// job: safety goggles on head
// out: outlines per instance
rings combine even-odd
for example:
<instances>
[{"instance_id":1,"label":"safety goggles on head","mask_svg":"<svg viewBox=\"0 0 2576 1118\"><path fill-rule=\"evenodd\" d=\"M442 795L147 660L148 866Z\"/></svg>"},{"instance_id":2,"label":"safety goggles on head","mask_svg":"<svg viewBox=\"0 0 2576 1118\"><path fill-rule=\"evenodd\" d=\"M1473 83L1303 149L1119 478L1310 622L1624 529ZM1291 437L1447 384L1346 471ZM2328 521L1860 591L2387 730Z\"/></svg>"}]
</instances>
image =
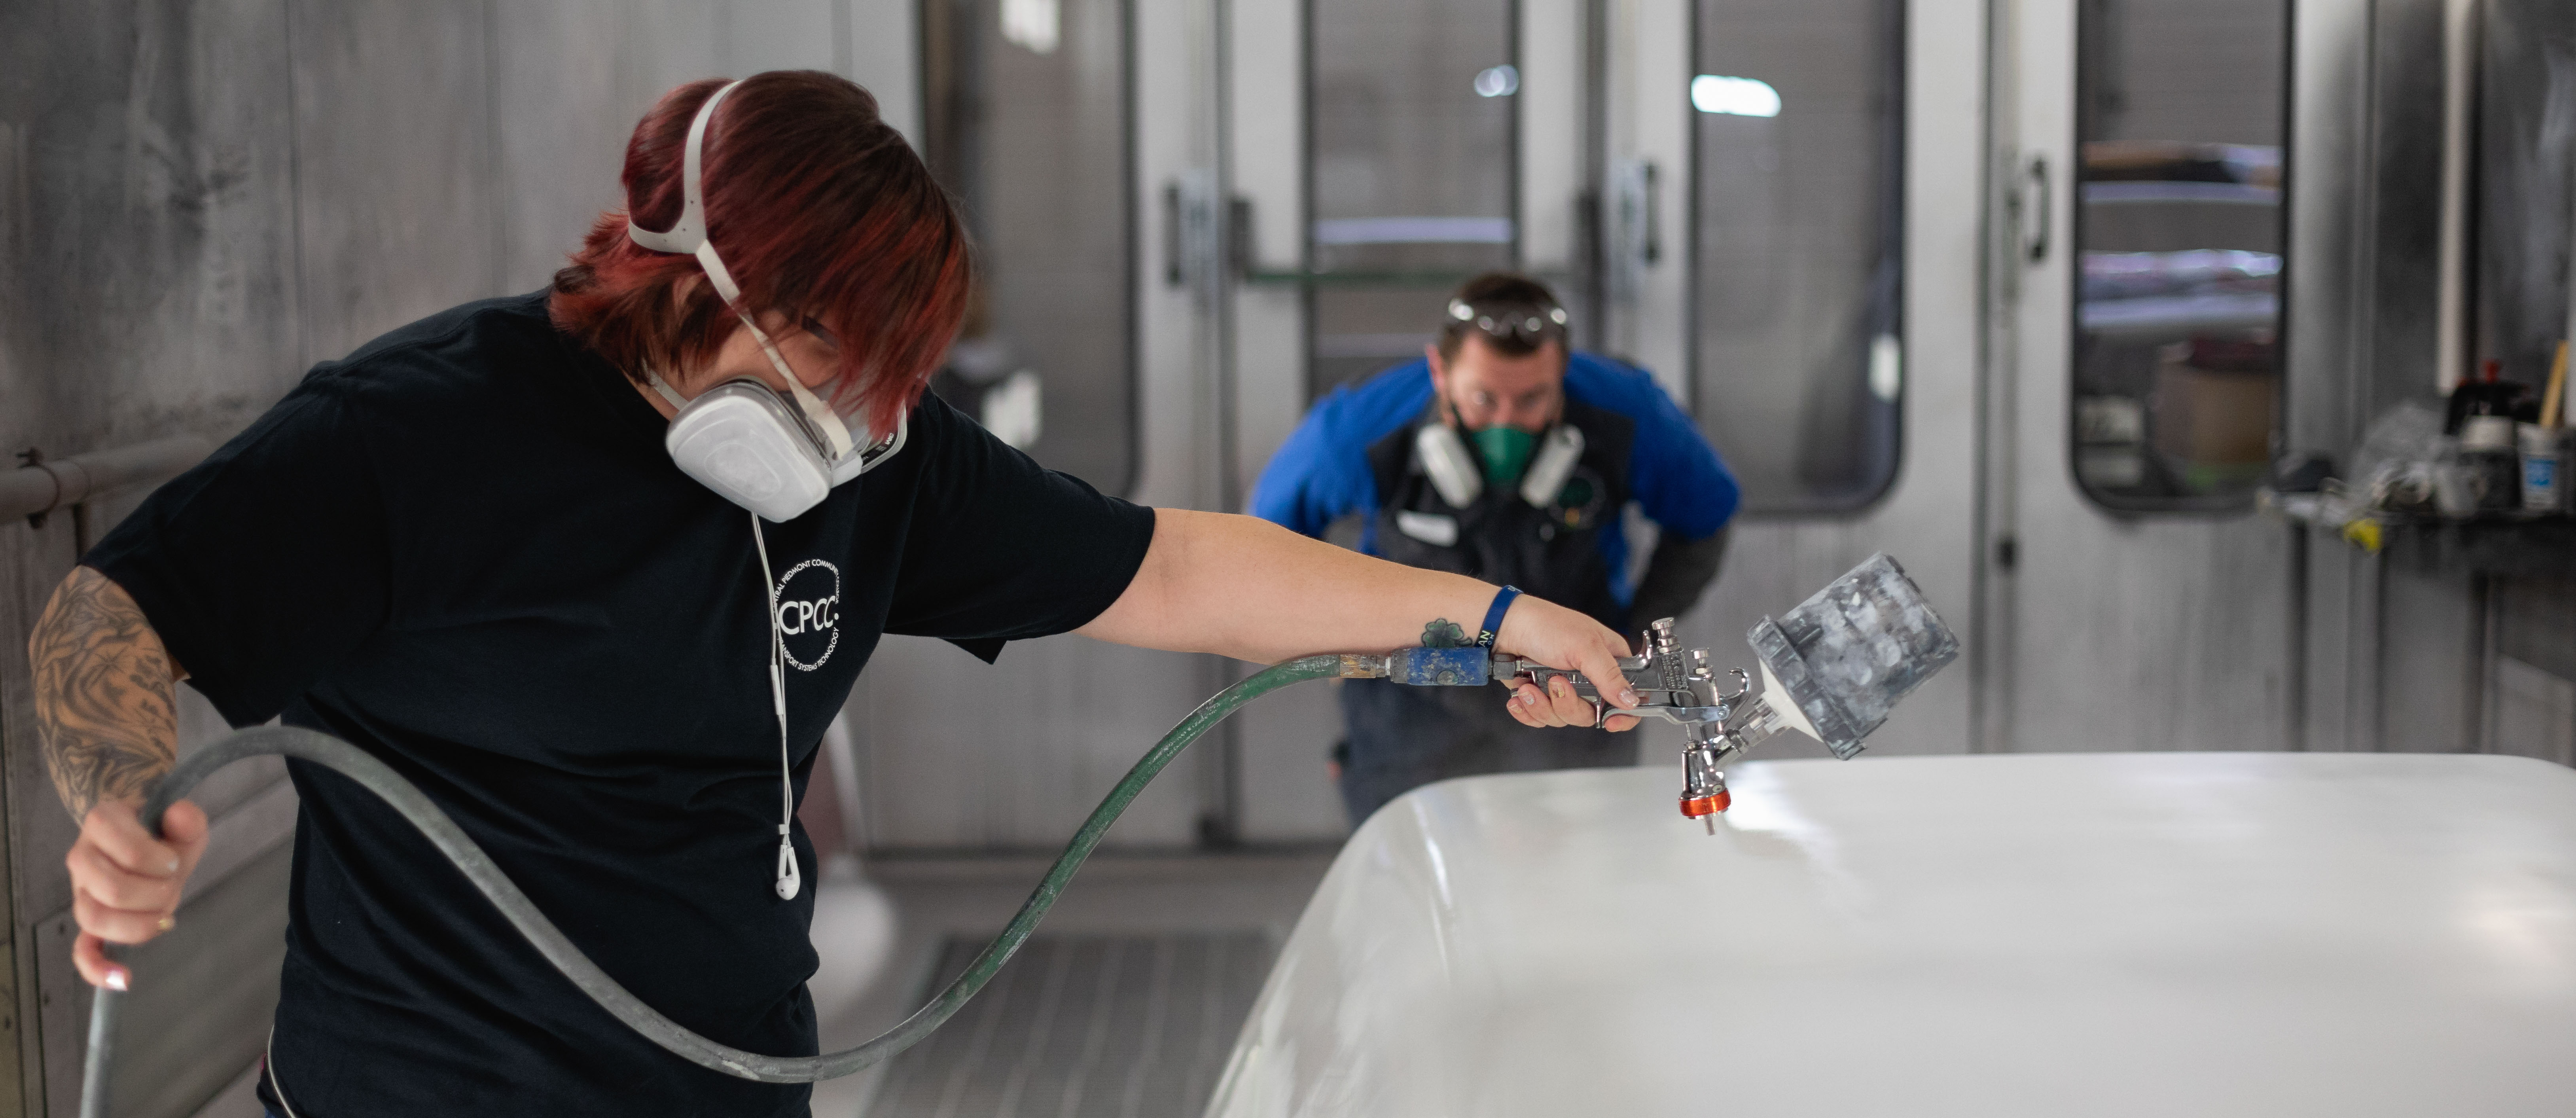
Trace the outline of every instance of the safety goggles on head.
<instances>
[{"instance_id":1,"label":"safety goggles on head","mask_svg":"<svg viewBox=\"0 0 2576 1118\"><path fill-rule=\"evenodd\" d=\"M1534 349L1549 340L1564 341L1570 319L1563 308L1551 302L1533 303L1522 301L1475 301L1453 299L1447 304L1450 322L1456 326L1470 326L1498 341L1506 341Z\"/></svg>"},{"instance_id":2,"label":"safety goggles on head","mask_svg":"<svg viewBox=\"0 0 2576 1118\"><path fill-rule=\"evenodd\" d=\"M648 382L678 410L666 435L666 448L682 471L725 498L775 523L790 520L820 503L834 487L870 470L903 448L909 421L900 417L893 432L881 436L865 429L855 439L845 422L796 376L773 341L742 307L740 290L708 237L701 174L704 133L718 104L742 82L736 81L717 90L699 109L688 131L683 166L684 205L678 221L668 232L642 229L629 216L628 237L641 248L696 256L711 285L750 332L788 387L787 397L755 379L737 378L684 401L655 370L647 370Z\"/></svg>"}]
</instances>

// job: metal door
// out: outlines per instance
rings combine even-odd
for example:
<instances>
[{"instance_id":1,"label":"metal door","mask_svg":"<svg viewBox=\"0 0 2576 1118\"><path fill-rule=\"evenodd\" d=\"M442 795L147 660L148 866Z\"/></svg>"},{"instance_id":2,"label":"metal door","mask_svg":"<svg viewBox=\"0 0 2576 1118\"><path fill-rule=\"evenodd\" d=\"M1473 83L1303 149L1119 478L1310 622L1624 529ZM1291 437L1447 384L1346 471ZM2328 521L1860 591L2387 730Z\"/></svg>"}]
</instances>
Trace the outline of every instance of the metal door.
<instances>
[{"instance_id":1,"label":"metal door","mask_svg":"<svg viewBox=\"0 0 2576 1118\"><path fill-rule=\"evenodd\" d=\"M2079 288L2099 297L2116 262L2078 253L2113 236L2084 215L2136 183L2109 182L2115 148L2081 145L2089 92L2098 97L2118 51L2082 25L2162 7L2172 27L2217 28L2228 6L2172 0L2001 0L1992 8L1991 147L1987 297L1990 311L1979 517L1981 602L1970 650L1980 683L1975 748L1995 751L2261 749L2291 746L2296 610L2293 533L2255 513L2245 498L2123 502L2121 467L2083 458L2105 447L2137 446L2149 469L2204 470L2174 492L2206 499L2193 485L2224 487L2244 450L2210 451L2179 420L2134 430L2135 408L2099 404L2109 390L2078 386L2078 346L2100 338L2100 309L2079 305ZM2193 395L2232 374L2202 368L2224 364L2198 337L2150 351L2157 364L2137 408L2201 406L2205 432L2223 429L2225 399L2250 408L2261 388L2238 381ZM2224 40L2169 54L2203 60L2232 57ZM2128 97L2179 96L2137 74ZM2141 184L2188 195L2176 172ZM2248 194L2261 175L2249 173L2217 186ZM2279 66L2286 90L2287 48L2270 58L2235 63ZM2274 9L2286 37L2287 3L2245 6Z\"/></svg>"}]
</instances>

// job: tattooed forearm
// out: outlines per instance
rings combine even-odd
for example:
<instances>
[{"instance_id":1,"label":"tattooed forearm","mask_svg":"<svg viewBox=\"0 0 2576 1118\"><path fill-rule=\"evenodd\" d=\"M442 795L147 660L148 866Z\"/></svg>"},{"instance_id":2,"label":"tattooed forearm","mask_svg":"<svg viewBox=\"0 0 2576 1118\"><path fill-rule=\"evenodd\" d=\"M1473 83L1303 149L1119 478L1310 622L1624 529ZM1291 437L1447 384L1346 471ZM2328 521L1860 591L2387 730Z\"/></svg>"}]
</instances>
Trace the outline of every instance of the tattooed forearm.
<instances>
[{"instance_id":1,"label":"tattooed forearm","mask_svg":"<svg viewBox=\"0 0 2576 1118\"><path fill-rule=\"evenodd\" d=\"M38 730L45 760L59 796L77 821L101 801L140 797L174 763L176 738L174 682L181 674L135 602L117 585L92 568L79 567L56 589L30 639Z\"/></svg>"}]
</instances>

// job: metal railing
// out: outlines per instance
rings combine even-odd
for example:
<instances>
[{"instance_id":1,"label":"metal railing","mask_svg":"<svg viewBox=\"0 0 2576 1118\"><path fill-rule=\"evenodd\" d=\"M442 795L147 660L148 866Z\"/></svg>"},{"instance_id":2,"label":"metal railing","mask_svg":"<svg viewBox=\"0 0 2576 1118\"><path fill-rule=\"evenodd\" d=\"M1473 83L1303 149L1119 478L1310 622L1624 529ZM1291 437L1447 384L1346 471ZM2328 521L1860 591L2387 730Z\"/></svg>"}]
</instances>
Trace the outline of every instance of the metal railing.
<instances>
[{"instance_id":1,"label":"metal railing","mask_svg":"<svg viewBox=\"0 0 2576 1118\"><path fill-rule=\"evenodd\" d=\"M47 460L32 450L23 455L28 464L15 470L0 470L0 519L24 517L41 527L43 517L54 511L79 506L93 496L131 485L161 481L189 469L212 451L214 443L199 435L177 435L118 448Z\"/></svg>"}]
</instances>

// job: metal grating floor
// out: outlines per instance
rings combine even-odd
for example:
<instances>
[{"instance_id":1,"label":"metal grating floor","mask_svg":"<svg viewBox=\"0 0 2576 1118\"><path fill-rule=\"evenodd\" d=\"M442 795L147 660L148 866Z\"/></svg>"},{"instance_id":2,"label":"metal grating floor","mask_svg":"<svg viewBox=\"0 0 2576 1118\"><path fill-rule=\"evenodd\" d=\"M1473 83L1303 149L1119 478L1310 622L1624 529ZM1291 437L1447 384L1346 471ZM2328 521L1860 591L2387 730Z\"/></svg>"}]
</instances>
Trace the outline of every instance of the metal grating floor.
<instances>
[{"instance_id":1,"label":"metal grating floor","mask_svg":"<svg viewBox=\"0 0 2576 1118\"><path fill-rule=\"evenodd\" d=\"M868 1114L878 1118L1199 1118L1276 952L1269 936L1258 932L1034 936L981 994L932 1037L893 1060ZM962 971L987 941L952 936L943 943L934 991Z\"/></svg>"}]
</instances>

